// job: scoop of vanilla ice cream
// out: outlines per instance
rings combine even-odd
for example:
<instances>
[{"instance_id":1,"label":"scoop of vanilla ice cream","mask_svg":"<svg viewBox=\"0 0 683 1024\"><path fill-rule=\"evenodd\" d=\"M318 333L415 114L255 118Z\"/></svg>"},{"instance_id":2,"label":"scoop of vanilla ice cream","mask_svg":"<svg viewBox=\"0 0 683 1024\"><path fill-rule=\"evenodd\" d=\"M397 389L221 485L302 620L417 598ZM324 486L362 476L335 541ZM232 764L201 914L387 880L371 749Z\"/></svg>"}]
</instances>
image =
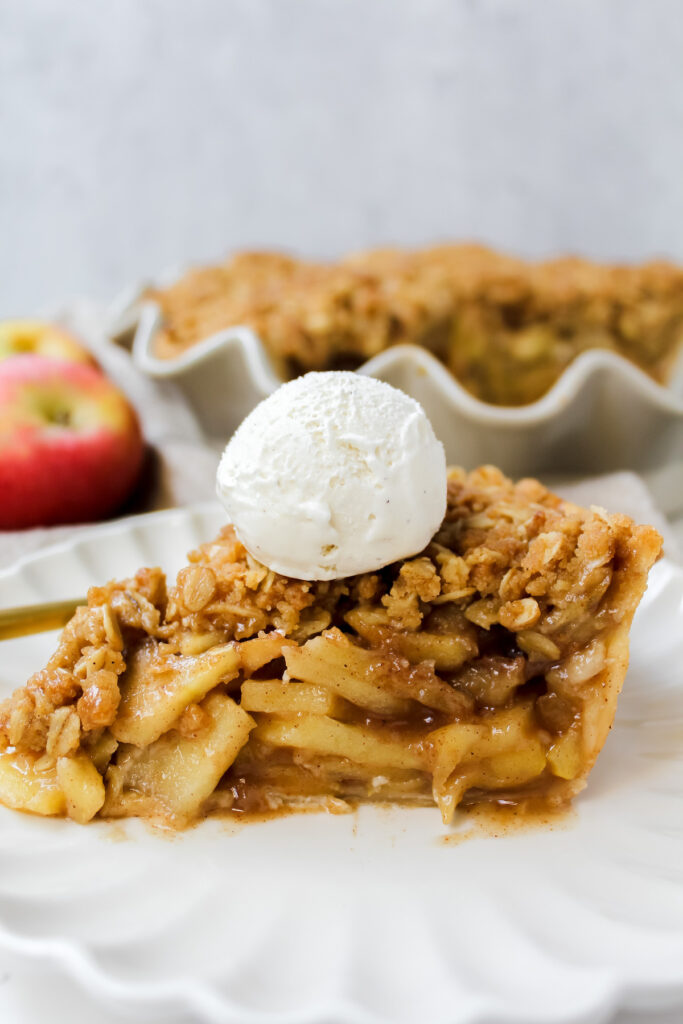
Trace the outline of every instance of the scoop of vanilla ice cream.
<instances>
[{"instance_id":1,"label":"scoop of vanilla ice cream","mask_svg":"<svg viewBox=\"0 0 683 1024\"><path fill-rule=\"evenodd\" d=\"M284 385L257 406L243 422L225 449L217 472L217 491L239 538L254 558L277 572L303 580L330 580L373 570L421 551L435 534L445 514L447 485L445 452L420 404L404 393L379 380L349 372L309 373Z\"/></svg>"}]
</instances>

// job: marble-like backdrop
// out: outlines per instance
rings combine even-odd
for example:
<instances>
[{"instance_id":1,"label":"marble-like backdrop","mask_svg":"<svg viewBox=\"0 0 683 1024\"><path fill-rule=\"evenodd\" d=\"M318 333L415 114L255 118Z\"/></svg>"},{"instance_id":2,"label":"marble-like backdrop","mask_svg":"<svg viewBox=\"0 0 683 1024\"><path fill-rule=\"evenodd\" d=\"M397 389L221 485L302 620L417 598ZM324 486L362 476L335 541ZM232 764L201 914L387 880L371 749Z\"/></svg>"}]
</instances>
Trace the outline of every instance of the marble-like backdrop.
<instances>
[{"instance_id":1,"label":"marble-like backdrop","mask_svg":"<svg viewBox=\"0 0 683 1024\"><path fill-rule=\"evenodd\" d=\"M232 246L282 246L325 256L379 242L419 243L439 238L476 237L535 256L569 249L600 258L641 258L660 253L683 259L683 6L679 0L163 0L8 0L0 3L0 315L25 313L81 293L105 300L130 280L185 261L217 257Z\"/></svg>"}]
</instances>

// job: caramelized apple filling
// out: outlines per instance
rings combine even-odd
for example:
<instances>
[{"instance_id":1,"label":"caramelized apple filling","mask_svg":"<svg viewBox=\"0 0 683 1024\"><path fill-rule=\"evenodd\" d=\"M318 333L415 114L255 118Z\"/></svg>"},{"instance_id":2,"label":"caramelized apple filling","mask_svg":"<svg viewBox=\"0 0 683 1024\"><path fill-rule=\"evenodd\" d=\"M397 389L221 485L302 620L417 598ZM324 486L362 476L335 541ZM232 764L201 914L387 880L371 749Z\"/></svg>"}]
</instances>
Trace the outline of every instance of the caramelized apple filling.
<instances>
[{"instance_id":1,"label":"caramelized apple filling","mask_svg":"<svg viewBox=\"0 0 683 1024\"><path fill-rule=\"evenodd\" d=\"M142 816L180 827L204 815L312 807L343 810L358 801L435 802L447 823L460 803L542 796L549 802L564 802L581 789L610 728L627 665L629 626L661 544L656 531L598 509L584 510L558 499L534 480L513 483L486 466L470 474L450 471L447 515L439 531L423 553L374 573L328 582L304 582L277 575L252 559L229 528L193 553L168 593L160 569L142 569L134 578L90 589L88 603L70 621L50 662L0 707L0 801L11 807L41 814L67 814L79 823L100 817Z\"/></svg>"}]
</instances>

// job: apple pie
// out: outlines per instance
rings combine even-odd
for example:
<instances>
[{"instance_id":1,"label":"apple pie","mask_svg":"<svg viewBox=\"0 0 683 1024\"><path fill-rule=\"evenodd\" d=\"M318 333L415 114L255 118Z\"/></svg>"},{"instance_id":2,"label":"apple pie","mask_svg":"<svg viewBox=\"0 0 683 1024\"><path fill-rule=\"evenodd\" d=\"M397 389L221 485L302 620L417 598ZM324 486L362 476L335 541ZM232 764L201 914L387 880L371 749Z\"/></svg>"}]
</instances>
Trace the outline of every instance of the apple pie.
<instances>
[{"instance_id":1,"label":"apple pie","mask_svg":"<svg viewBox=\"0 0 683 1024\"><path fill-rule=\"evenodd\" d=\"M91 588L87 600L64 629L53 657L0 707L0 801L11 808L77 820L138 816L179 828L212 813L234 814L317 808L340 812L364 800L437 805L446 823L460 804L533 799L561 805L581 790L610 729L627 666L629 627L662 543L657 531L596 507L586 510L558 498L533 479L513 483L492 467L449 471L447 512L441 527L423 552L375 572L324 582L299 581L271 571L248 555L230 526L193 553L169 590L159 568L142 569L132 578Z\"/></svg>"},{"instance_id":2,"label":"apple pie","mask_svg":"<svg viewBox=\"0 0 683 1024\"><path fill-rule=\"evenodd\" d=\"M353 368L392 345L406 341L426 347L442 360L470 393L487 402L513 406L530 403L543 395L578 354L593 348L619 352L661 383L668 379L683 337L683 269L662 262L636 266L606 266L572 258L533 264L474 245L446 245L422 251L374 250L331 264L309 263L276 253L240 253L223 265L194 270L170 287L147 293L161 306L163 322L155 343L158 356L172 358L221 329L240 323L257 331L283 379L311 370Z\"/></svg>"}]
</instances>

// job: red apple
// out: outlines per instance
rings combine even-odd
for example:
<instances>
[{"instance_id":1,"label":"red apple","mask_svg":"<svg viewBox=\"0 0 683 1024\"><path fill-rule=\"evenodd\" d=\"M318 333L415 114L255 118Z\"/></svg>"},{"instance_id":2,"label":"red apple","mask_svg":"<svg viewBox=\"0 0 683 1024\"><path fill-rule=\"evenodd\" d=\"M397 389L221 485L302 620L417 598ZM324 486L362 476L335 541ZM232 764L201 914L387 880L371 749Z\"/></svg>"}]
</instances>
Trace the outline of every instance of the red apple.
<instances>
[{"instance_id":1,"label":"red apple","mask_svg":"<svg viewBox=\"0 0 683 1024\"><path fill-rule=\"evenodd\" d=\"M0 321L0 360L23 354L33 354L73 362L95 363L92 355L67 331L53 324L37 320L14 320Z\"/></svg>"},{"instance_id":2,"label":"red apple","mask_svg":"<svg viewBox=\"0 0 683 1024\"><path fill-rule=\"evenodd\" d=\"M138 478L142 464L143 444L137 417L122 393L95 367L85 363L67 362L30 355L13 357L0 362L0 528L6 529L95 520L115 511L127 497Z\"/></svg>"}]
</instances>

